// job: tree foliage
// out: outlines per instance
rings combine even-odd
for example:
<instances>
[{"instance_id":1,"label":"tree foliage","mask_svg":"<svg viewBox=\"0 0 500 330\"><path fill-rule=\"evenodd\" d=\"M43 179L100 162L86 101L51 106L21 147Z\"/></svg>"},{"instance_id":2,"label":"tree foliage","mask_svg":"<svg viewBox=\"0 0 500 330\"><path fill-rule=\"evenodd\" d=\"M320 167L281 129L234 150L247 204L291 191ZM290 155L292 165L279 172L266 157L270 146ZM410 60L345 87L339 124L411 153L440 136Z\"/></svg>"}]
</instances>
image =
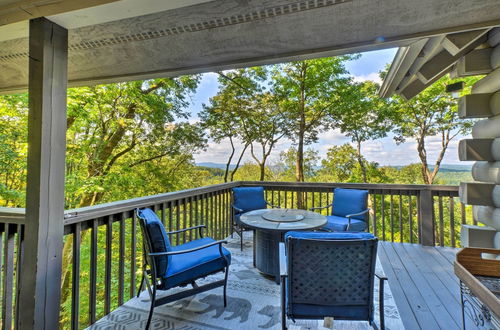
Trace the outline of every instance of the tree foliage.
<instances>
[{"instance_id":1,"label":"tree foliage","mask_svg":"<svg viewBox=\"0 0 500 330\"><path fill-rule=\"evenodd\" d=\"M226 139L229 140L231 149L226 165L224 180L226 183L229 178L229 168L236 151L235 143L240 140L243 144L243 148L238 158L236 165L231 174L232 181L245 152L249 146L252 157L257 162L260 172L259 180L264 180L266 163L277 142L284 136L283 116L277 100L276 96L268 91L268 70L264 67L258 67L219 73L219 82L220 86L217 95L211 98L209 105L204 105L204 110L199 115L208 131L209 135L215 142L219 143Z\"/></svg>"},{"instance_id":2,"label":"tree foliage","mask_svg":"<svg viewBox=\"0 0 500 330\"><path fill-rule=\"evenodd\" d=\"M402 143L410 139L416 140L418 154L421 164L421 173L424 183L429 184L433 183L439 170L443 159L451 141L457 136L469 133L472 126L472 122L458 118L457 107L457 102L450 94L446 92L446 85L456 82L445 76L433 84L418 95L408 101L400 97L395 97L394 102L391 108L394 114L393 121L395 128L395 139L397 143ZM432 137L438 137L440 141L437 157L432 169L429 168L428 140ZM478 78L474 77L472 78L461 78L466 82L467 88L463 91L467 93L470 87Z\"/></svg>"},{"instance_id":3,"label":"tree foliage","mask_svg":"<svg viewBox=\"0 0 500 330\"><path fill-rule=\"evenodd\" d=\"M304 156L305 146L317 141L319 133L332 127L334 110L340 103L347 90L351 80L345 67L345 62L354 57L344 56L329 58L292 62L275 66L272 79L274 92L280 99L280 106L285 116L287 131L287 137L293 141L296 146L295 181L304 181Z\"/></svg>"},{"instance_id":4,"label":"tree foliage","mask_svg":"<svg viewBox=\"0 0 500 330\"><path fill-rule=\"evenodd\" d=\"M344 94L341 100L341 106L335 108L335 125L345 136L349 137L356 147L355 157L360 167L362 176L360 181L367 182L368 178L366 161L362 155L362 143L370 140L374 140L385 137L392 127L390 118L392 114L391 108L386 100L379 97L378 94L379 85L371 81L363 82L352 82L348 88L348 93Z\"/></svg>"},{"instance_id":5,"label":"tree foliage","mask_svg":"<svg viewBox=\"0 0 500 330\"><path fill-rule=\"evenodd\" d=\"M0 200L0 206L9 207L22 207L25 203L25 192L27 145L27 95L15 95L0 97Z\"/></svg>"}]
</instances>

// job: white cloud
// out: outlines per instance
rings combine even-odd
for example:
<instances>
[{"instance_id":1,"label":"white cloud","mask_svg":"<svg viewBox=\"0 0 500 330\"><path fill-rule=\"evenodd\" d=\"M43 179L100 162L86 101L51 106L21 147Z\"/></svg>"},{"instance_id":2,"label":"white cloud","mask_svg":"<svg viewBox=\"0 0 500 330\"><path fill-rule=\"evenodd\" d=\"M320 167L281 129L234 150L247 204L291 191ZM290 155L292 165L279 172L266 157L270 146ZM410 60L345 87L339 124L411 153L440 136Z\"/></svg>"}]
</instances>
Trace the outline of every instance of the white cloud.
<instances>
[{"instance_id":1,"label":"white cloud","mask_svg":"<svg viewBox=\"0 0 500 330\"><path fill-rule=\"evenodd\" d=\"M419 162L415 140L409 139L405 143L397 145L391 136L379 140L367 141L362 144L362 153L367 160L376 162L382 165L405 165ZM209 144L207 151L194 155L196 162L206 162L225 163L227 160L231 151L229 140L223 140L219 144L209 140ZM309 147L318 150L320 157L324 157L328 149L334 145L340 145L351 141L337 130L332 130L321 134L318 142ZM441 149L441 144L439 135L428 139L426 144L429 164L433 165ZM465 164L459 161L457 152L459 140L464 137L456 137L450 144L442 163L447 164ZM269 159L272 164L279 160L279 154L292 146L291 140L283 139L277 143ZM236 151L233 159L233 163L235 163L243 147L240 141L235 141ZM242 160L242 162L254 161L250 154L249 148Z\"/></svg>"},{"instance_id":2,"label":"white cloud","mask_svg":"<svg viewBox=\"0 0 500 330\"><path fill-rule=\"evenodd\" d=\"M379 77L379 73L377 72L373 72L368 74L362 75L354 75L353 78L354 81L358 82L369 81L367 80L373 81L379 84L383 83L382 82L382 79Z\"/></svg>"}]
</instances>

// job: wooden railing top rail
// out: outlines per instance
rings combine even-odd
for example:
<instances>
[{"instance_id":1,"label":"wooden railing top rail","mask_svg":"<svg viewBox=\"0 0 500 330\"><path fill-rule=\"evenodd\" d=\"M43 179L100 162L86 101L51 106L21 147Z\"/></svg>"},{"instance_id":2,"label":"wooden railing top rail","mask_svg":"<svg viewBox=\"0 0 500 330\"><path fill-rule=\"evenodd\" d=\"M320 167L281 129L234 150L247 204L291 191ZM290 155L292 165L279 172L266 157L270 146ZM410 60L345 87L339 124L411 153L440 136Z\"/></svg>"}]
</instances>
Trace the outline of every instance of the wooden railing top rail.
<instances>
[{"instance_id":1,"label":"wooden railing top rail","mask_svg":"<svg viewBox=\"0 0 500 330\"><path fill-rule=\"evenodd\" d=\"M154 195L113 202L75 209L70 209L65 211L65 226L72 224L102 217L112 214L116 214L128 211L134 208L147 206L153 204L164 203L203 194L215 192L240 186L262 186L277 189L323 189L328 190L337 187L352 188L374 190L387 190L416 191L429 190L435 192L449 192L458 193L459 187L450 185L385 184L357 183L335 183L313 182L292 182L252 181L236 181L234 182L219 184ZM24 208L10 208L0 207L0 223L24 224Z\"/></svg>"},{"instance_id":2,"label":"wooden railing top rail","mask_svg":"<svg viewBox=\"0 0 500 330\"><path fill-rule=\"evenodd\" d=\"M127 211L134 208L138 208L160 203L164 203L190 197L223 190L232 188L238 186L238 182L233 182L229 183L217 184L208 186L177 191L125 200L113 202L75 209L67 210L65 213L65 225L83 221L93 219L112 214L116 214Z\"/></svg>"},{"instance_id":3,"label":"wooden railing top rail","mask_svg":"<svg viewBox=\"0 0 500 330\"><path fill-rule=\"evenodd\" d=\"M181 199L228 189L239 186L239 182L218 184L202 187L189 189L142 197L101 204L93 206L71 209L65 211L65 226L79 222L98 218L112 214L116 214L127 211L134 208L142 207L160 203L164 203ZM2 207L0 210L0 222L6 223L24 223L25 208L8 208Z\"/></svg>"},{"instance_id":4,"label":"wooden railing top rail","mask_svg":"<svg viewBox=\"0 0 500 330\"><path fill-rule=\"evenodd\" d=\"M25 209L23 208L16 208L0 207L0 223L22 224L24 224L25 220Z\"/></svg>"},{"instance_id":5,"label":"wooden railing top rail","mask_svg":"<svg viewBox=\"0 0 500 330\"><path fill-rule=\"evenodd\" d=\"M338 187L346 188L374 190L404 190L419 191L423 190L440 191L446 191L459 192L459 186L451 185L434 185L412 184L390 184L368 183L335 183L313 182L284 182L262 181L238 181L239 185L246 186L258 186L282 188L324 188L326 189Z\"/></svg>"}]
</instances>

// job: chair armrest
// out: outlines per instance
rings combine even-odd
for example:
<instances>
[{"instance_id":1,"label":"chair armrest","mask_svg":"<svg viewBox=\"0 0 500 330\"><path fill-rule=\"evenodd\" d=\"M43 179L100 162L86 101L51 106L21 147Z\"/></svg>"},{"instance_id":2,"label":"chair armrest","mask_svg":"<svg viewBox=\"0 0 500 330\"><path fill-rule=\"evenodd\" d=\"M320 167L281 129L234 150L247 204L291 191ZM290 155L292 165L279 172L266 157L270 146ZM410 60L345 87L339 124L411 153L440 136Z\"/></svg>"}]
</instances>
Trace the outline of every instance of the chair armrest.
<instances>
[{"instance_id":1,"label":"chair armrest","mask_svg":"<svg viewBox=\"0 0 500 330\"><path fill-rule=\"evenodd\" d=\"M207 225L200 225L192 227L191 227L174 231L166 232L170 235L185 232L191 230L199 229L200 235L201 237L202 235L202 229L207 227L205 226Z\"/></svg>"},{"instance_id":2,"label":"chair armrest","mask_svg":"<svg viewBox=\"0 0 500 330\"><path fill-rule=\"evenodd\" d=\"M318 207L314 207L308 209L311 211L313 211L314 210L327 208L333 206L333 204L329 204L329 205Z\"/></svg>"},{"instance_id":3,"label":"chair armrest","mask_svg":"<svg viewBox=\"0 0 500 330\"><path fill-rule=\"evenodd\" d=\"M267 205L272 207L273 208L282 208L280 206L271 204L270 203L266 201L266 203Z\"/></svg>"},{"instance_id":4,"label":"chair armrest","mask_svg":"<svg viewBox=\"0 0 500 330\"><path fill-rule=\"evenodd\" d=\"M202 246L190 249L176 251L164 252L149 253L149 256L154 256L152 257L161 256L166 256L182 254L193 252L207 248L216 245L222 246L222 244L227 244L227 240L222 240L214 242Z\"/></svg>"},{"instance_id":5,"label":"chair armrest","mask_svg":"<svg viewBox=\"0 0 500 330\"><path fill-rule=\"evenodd\" d=\"M367 208L367 209L361 212L353 214L346 215L345 217L350 219L351 217L363 215L369 212L370 210L370 208Z\"/></svg>"},{"instance_id":6,"label":"chair armrest","mask_svg":"<svg viewBox=\"0 0 500 330\"><path fill-rule=\"evenodd\" d=\"M375 275L378 279L379 277L379 280L383 281L387 281L388 279L387 277L379 275L380 274L375 273Z\"/></svg>"},{"instance_id":7,"label":"chair armrest","mask_svg":"<svg viewBox=\"0 0 500 330\"><path fill-rule=\"evenodd\" d=\"M239 213L242 213L243 211L244 210L237 207L233 205L235 204L231 204L232 208Z\"/></svg>"},{"instance_id":8,"label":"chair armrest","mask_svg":"<svg viewBox=\"0 0 500 330\"><path fill-rule=\"evenodd\" d=\"M287 264L286 255L285 244L283 243L279 243L279 259L280 271L280 275L281 277L285 277L288 275L287 272Z\"/></svg>"}]
</instances>

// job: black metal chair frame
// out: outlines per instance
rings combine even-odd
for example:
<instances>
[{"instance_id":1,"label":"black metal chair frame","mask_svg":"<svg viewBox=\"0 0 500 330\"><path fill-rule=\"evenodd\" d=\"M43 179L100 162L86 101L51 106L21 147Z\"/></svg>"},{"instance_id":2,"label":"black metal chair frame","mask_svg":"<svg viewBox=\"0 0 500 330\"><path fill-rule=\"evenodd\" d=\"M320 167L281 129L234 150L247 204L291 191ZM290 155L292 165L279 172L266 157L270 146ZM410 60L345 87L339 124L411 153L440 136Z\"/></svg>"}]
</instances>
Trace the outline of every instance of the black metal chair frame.
<instances>
[{"instance_id":1,"label":"black metal chair frame","mask_svg":"<svg viewBox=\"0 0 500 330\"><path fill-rule=\"evenodd\" d=\"M280 278L281 300L281 318L282 330L287 330L286 322L287 318L286 309L286 296L285 281L291 271L291 266L288 265L286 257L286 250L285 243L279 243L280 267ZM374 274L379 280L379 304L380 326L380 330L385 330L384 301L384 285L388 278L375 273ZM331 243L331 240L301 238L301 240L305 240ZM354 242L353 240L340 240L335 243L344 244L348 244ZM370 301L373 301L373 297L374 289L372 284L370 291ZM374 321L367 320L374 329L378 330L378 328ZM375 245L375 249L372 262L376 263L377 248ZM311 319L315 319L315 317L311 317Z\"/></svg>"},{"instance_id":2,"label":"black metal chair frame","mask_svg":"<svg viewBox=\"0 0 500 330\"><path fill-rule=\"evenodd\" d=\"M232 203L231 204L233 211L233 221L232 225L233 229L232 233L235 232L240 236L240 250L243 251L243 232L246 231L255 231L254 230L237 223L235 219L235 215L238 214L243 214L244 212L242 209L238 208ZM269 203L266 200L266 205L270 206L272 208L280 208L279 206L273 205ZM254 253L255 255L255 232L254 232L253 239L254 239L253 243ZM255 259L254 262L255 264Z\"/></svg>"},{"instance_id":3,"label":"black metal chair frame","mask_svg":"<svg viewBox=\"0 0 500 330\"><path fill-rule=\"evenodd\" d=\"M369 213L371 209L369 208L367 208L367 209L361 212L352 214L349 214L344 217L348 219L348 224L346 228L346 231L349 231L349 228L351 224L351 218L356 216L360 216L368 213L367 227L366 227L368 230L369 226L370 218ZM328 208L332 207L332 211L333 209L333 203L330 204L325 206L317 207L313 207L309 209L311 211ZM327 230L322 230L325 231Z\"/></svg>"},{"instance_id":4,"label":"black metal chair frame","mask_svg":"<svg viewBox=\"0 0 500 330\"><path fill-rule=\"evenodd\" d=\"M229 261L222 251L222 244L227 244L227 241L223 240L216 241L202 246L190 249L175 251L153 253L150 238L145 227L145 223L136 210L139 221L143 239L143 250L144 260L142 268L142 278L137 293L137 297L140 296L143 286L146 286L151 301L151 305L145 329L149 329L155 307L159 306L219 287L223 286L223 293L224 307L227 307L227 284L229 269ZM220 280L200 286L198 286L194 280L176 285L182 287L191 285L193 289L187 289L177 293L169 295L156 299L157 294L157 290L166 291L160 289L163 283L163 279L157 275L155 257L162 256L169 256L195 252L218 244L220 256L226 261L226 267L222 270L217 271L206 275L200 278L221 272L225 272L224 280ZM193 230L198 230L201 239L203 236L203 229L207 227L204 225L200 225L175 231L167 232L168 235L171 235Z\"/></svg>"}]
</instances>

